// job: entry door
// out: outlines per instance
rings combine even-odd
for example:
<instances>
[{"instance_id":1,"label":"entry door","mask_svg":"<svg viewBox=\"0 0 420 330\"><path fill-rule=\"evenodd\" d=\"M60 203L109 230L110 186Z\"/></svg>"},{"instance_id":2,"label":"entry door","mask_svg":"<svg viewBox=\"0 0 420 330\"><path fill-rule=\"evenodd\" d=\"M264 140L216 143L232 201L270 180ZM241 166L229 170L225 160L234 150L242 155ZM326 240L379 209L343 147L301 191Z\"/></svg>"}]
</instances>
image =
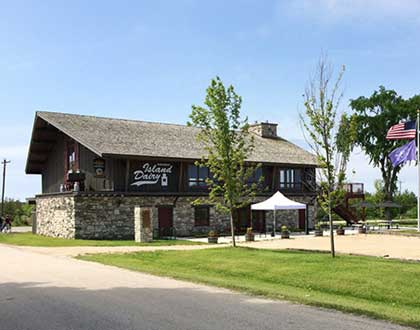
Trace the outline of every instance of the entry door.
<instances>
[{"instance_id":1,"label":"entry door","mask_svg":"<svg viewBox=\"0 0 420 330\"><path fill-rule=\"evenodd\" d=\"M167 206L161 206L163 207L158 207L158 219L159 229L164 231L168 229L173 227L173 207Z\"/></svg>"},{"instance_id":2,"label":"entry door","mask_svg":"<svg viewBox=\"0 0 420 330\"><path fill-rule=\"evenodd\" d=\"M255 232L264 233L266 232L265 213L265 211L252 211L252 225L253 229Z\"/></svg>"},{"instance_id":3,"label":"entry door","mask_svg":"<svg viewBox=\"0 0 420 330\"><path fill-rule=\"evenodd\" d=\"M247 228L251 226L250 207L248 206L249 207L245 207L237 209L234 215L234 219L235 227L237 233L244 232L245 232Z\"/></svg>"},{"instance_id":4,"label":"entry door","mask_svg":"<svg viewBox=\"0 0 420 330\"><path fill-rule=\"evenodd\" d=\"M305 230L306 214L306 210L304 209L299 209L299 213L298 220L299 229Z\"/></svg>"}]
</instances>

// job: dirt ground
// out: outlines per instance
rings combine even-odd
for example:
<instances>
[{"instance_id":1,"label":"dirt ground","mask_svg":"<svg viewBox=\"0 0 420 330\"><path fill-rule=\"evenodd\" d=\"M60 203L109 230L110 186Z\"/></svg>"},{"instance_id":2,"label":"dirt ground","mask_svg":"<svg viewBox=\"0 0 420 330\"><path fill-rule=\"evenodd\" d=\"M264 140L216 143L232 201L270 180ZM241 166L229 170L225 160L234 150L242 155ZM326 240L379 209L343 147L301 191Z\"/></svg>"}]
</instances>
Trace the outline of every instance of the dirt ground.
<instances>
[{"instance_id":1,"label":"dirt ground","mask_svg":"<svg viewBox=\"0 0 420 330\"><path fill-rule=\"evenodd\" d=\"M335 236L336 250L339 253L363 255L385 257L403 259L416 260L420 261L420 238L414 237L408 237L389 235L376 235L370 234L366 235L362 234L357 235ZM299 249L310 250L329 251L330 247L330 237L315 237L299 237L282 240L280 239L261 241L249 243L241 243L240 246L248 246L256 248L269 249Z\"/></svg>"},{"instance_id":2,"label":"dirt ground","mask_svg":"<svg viewBox=\"0 0 420 330\"><path fill-rule=\"evenodd\" d=\"M335 236L336 249L337 253L385 257L400 259L415 260L420 261L420 237L411 237L388 235L356 234L341 236ZM60 257L74 257L81 254L100 253L122 253L131 252L169 250L191 250L211 248L220 248L229 246L229 243L214 245L203 245L145 246L91 247L87 246L75 247L32 247L16 246L15 248L28 251ZM278 238L274 239L262 240L254 242L239 242L237 246L247 246L255 248L268 249L297 249L308 250L329 251L330 247L330 241L329 236L317 237L311 236L295 236L289 239L282 239Z\"/></svg>"}]
</instances>

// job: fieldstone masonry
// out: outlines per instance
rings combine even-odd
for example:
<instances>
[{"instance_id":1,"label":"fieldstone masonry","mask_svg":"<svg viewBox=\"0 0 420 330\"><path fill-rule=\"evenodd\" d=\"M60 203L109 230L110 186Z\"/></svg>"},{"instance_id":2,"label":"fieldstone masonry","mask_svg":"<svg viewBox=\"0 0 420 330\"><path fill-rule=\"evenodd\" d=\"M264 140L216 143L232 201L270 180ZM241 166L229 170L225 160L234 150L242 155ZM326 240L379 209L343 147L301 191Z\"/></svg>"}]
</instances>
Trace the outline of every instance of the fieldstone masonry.
<instances>
[{"instance_id":1,"label":"fieldstone masonry","mask_svg":"<svg viewBox=\"0 0 420 330\"><path fill-rule=\"evenodd\" d=\"M173 222L177 236L203 235L212 230L222 233L229 231L229 216L216 211L215 207L210 207L210 217L209 226L195 226L194 219L194 207L193 202L197 198L190 196L152 196L91 193L81 192L77 193L65 193L41 195L37 196L36 203L37 233L42 235L65 238L94 239L124 239L133 240L135 236L135 207L151 209L151 226L154 230L159 228L158 215L158 205L173 206ZM296 228L298 224L298 211L277 211L277 230L284 224L291 228ZM273 217L272 212L266 211L266 227L268 233L272 230ZM309 205L309 227L313 229L315 210L315 205ZM297 197L290 197L298 202L307 203L313 201L311 197ZM254 201L258 202L264 200L266 197L259 196ZM207 200L203 196L202 204Z\"/></svg>"},{"instance_id":2,"label":"fieldstone masonry","mask_svg":"<svg viewBox=\"0 0 420 330\"><path fill-rule=\"evenodd\" d=\"M153 208L149 207L142 207L136 206L134 209L134 219L135 241L138 242L151 242L153 239L153 226L152 222Z\"/></svg>"}]
</instances>

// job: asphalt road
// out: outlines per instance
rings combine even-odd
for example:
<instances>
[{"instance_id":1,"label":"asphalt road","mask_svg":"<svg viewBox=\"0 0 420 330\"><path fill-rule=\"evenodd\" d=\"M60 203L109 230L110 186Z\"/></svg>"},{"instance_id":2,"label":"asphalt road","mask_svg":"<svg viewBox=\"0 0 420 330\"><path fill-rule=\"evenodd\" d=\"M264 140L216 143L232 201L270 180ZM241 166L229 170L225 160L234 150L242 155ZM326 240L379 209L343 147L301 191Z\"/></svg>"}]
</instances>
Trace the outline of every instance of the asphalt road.
<instances>
[{"instance_id":1,"label":"asphalt road","mask_svg":"<svg viewBox=\"0 0 420 330\"><path fill-rule=\"evenodd\" d=\"M349 329L403 329L405 328L383 322L341 313L282 302L266 300L235 293L225 290L128 271L112 267L27 250L16 247L1 245L0 298L0 330L7 330L77 330L98 329L102 330L157 329L161 330L216 329Z\"/></svg>"}]
</instances>

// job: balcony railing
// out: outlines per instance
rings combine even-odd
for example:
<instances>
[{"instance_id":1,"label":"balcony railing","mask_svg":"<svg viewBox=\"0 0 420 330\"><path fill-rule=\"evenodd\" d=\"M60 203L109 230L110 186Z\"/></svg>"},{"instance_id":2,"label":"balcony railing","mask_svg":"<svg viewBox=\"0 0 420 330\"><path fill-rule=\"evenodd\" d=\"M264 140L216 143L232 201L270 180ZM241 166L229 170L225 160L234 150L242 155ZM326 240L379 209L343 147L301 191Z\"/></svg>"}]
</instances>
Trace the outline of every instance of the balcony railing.
<instances>
[{"instance_id":1,"label":"balcony railing","mask_svg":"<svg viewBox=\"0 0 420 330\"><path fill-rule=\"evenodd\" d=\"M364 184L362 183L346 183L344 186L345 191L349 194L352 195L360 195L364 194Z\"/></svg>"}]
</instances>

